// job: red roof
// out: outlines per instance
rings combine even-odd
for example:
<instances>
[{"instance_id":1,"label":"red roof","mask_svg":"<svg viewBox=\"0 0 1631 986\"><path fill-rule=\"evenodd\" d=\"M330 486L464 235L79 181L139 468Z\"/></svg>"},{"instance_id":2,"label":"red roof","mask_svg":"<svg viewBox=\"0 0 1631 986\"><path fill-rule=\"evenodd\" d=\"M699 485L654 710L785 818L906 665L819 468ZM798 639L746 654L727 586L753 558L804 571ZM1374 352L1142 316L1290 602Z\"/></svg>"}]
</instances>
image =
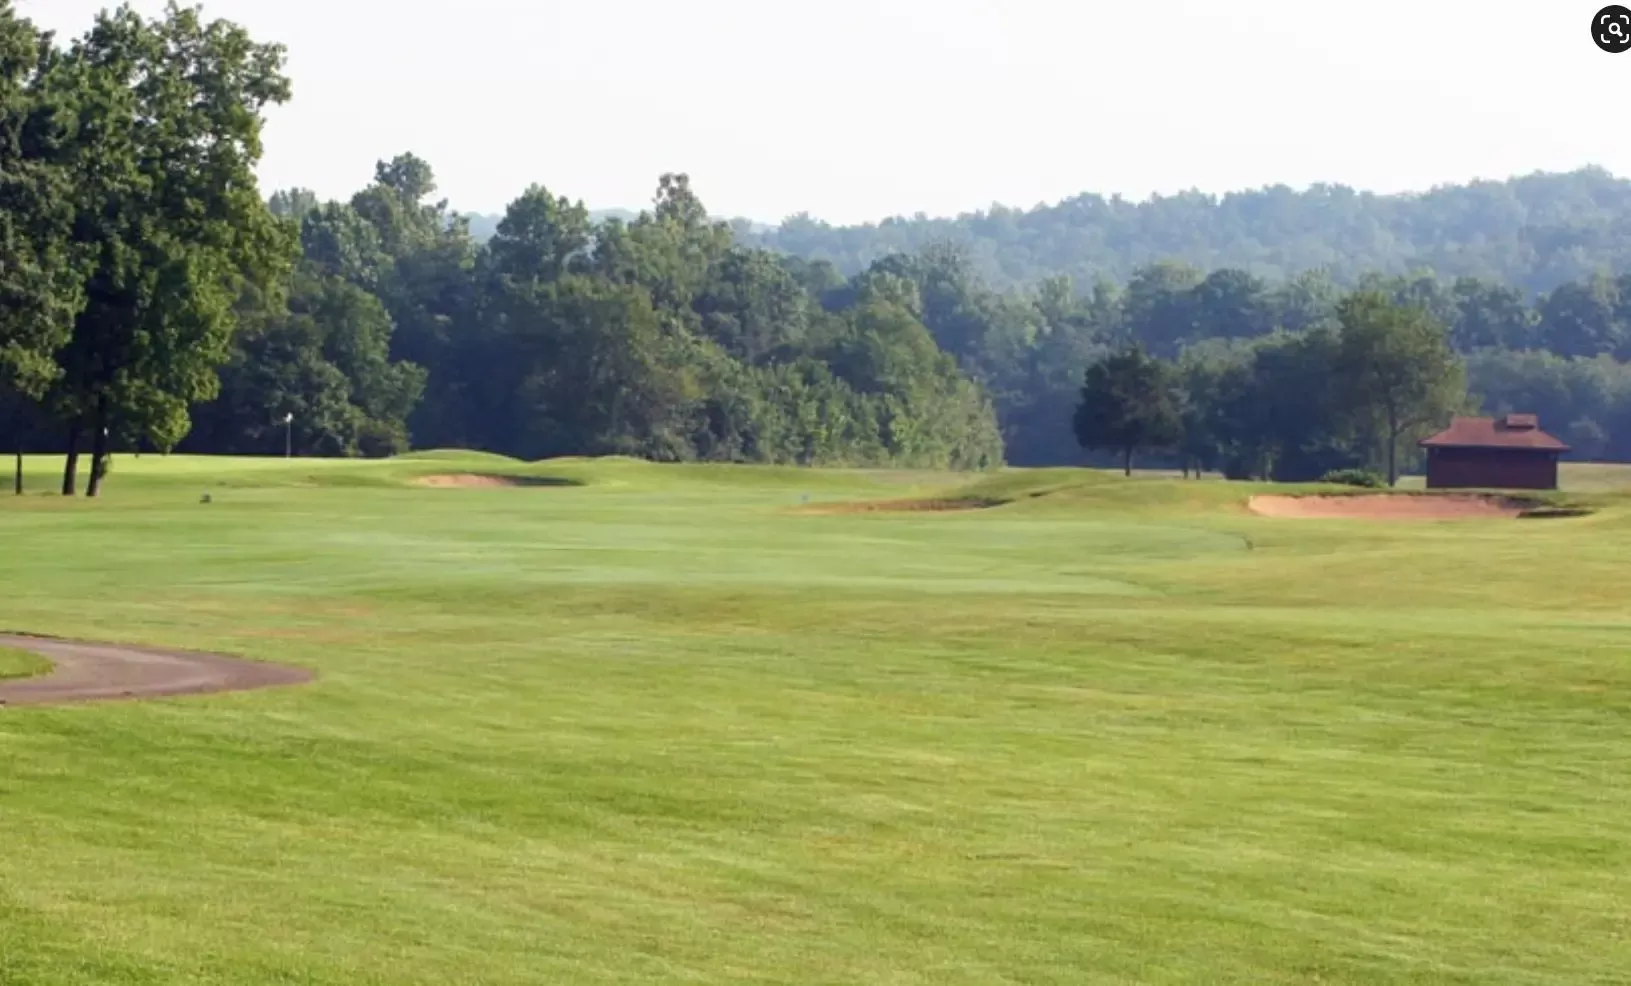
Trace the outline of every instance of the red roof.
<instances>
[{"instance_id":1,"label":"red roof","mask_svg":"<svg viewBox=\"0 0 1631 986\"><path fill-rule=\"evenodd\" d=\"M1426 448L1490 448L1563 452L1571 451L1569 446L1539 429L1537 416L1528 414L1512 414L1499 419L1482 417L1455 417L1449 428L1422 440L1419 444Z\"/></svg>"}]
</instances>

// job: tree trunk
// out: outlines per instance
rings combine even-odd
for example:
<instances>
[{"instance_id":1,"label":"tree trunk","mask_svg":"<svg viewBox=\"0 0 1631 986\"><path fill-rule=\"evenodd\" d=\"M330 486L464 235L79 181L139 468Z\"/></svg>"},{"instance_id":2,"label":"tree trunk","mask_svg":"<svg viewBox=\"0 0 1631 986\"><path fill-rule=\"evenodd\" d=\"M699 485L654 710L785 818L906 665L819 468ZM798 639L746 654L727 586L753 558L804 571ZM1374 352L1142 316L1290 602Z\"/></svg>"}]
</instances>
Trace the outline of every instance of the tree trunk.
<instances>
[{"instance_id":1,"label":"tree trunk","mask_svg":"<svg viewBox=\"0 0 1631 986\"><path fill-rule=\"evenodd\" d=\"M1132 466L1134 451L1131 447L1124 450L1125 454L1124 461L1124 472L1125 476L1130 477L1132 472Z\"/></svg>"},{"instance_id":2,"label":"tree trunk","mask_svg":"<svg viewBox=\"0 0 1631 986\"><path fill-rule=\"evenodd\" d=\"M105 474L107 450L107 431L106 400L99 395L96 413L93 423L93 443L91 475L87 489L87 497L98 497Z\"/></svg>"},{"instance_id":3,"label":"tree trunk","mask_svg":"<svg viewBox=\"0 0 1631 986\"><path fill-rule=\"evenodd\" d=\"M67 452L61 492L63 496L74 496L77 492L78 444L82 423L77 419L70 424L67 439Z\"/></svg>"},{"instance_id":4,"label":"tree trunk","mask_svg":"<svg viewBox=\"0 0 1631 986\"><path fill-rule=\"evenodd\" d=\"M24 495L24 477L23 454L20 436L15 455L15 470L14 487L15 495L20 496Z\"/></svg>"},{"instance_id":5,"label":"tree trunk","mask_svg":"<svg viewBox=\"0 0 1631 986\"><path fill-rule=\"evenodd\" d=\"M1390 488L1396 486L1398 478L1397 457L1398 438L1401 428L1398 422L1398 415L1396 410L1390 408L1388 412L1388 446L1387 450L1388 480Z\"/></svg>"}]
</instances>

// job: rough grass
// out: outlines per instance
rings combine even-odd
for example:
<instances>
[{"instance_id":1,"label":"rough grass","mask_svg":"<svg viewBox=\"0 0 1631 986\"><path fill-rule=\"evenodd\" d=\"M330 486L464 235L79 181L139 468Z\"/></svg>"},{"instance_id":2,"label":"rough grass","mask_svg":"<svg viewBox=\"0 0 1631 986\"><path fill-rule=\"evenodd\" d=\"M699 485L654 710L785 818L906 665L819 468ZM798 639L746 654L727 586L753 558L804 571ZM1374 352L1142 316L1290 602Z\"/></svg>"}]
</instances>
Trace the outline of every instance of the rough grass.
<instances>
[{"instance_id":1,"label":"rough grass","mask_svg":"<svg viewBox=\"0 0 1631 986\"><path fill-rule=\"evenodd\" d=\"M960 477L560 461L528 465L446 456L379 463L119 459L103 501L0 497L0 571L8 624L17 630L219 650L319 667L322 681L304 689L94 707L1 711L0 984L23 986L639 983L932 984L1609 984L1629 969L1631 677L1623 580L1631 513L1603 482L1590 516L1535 523L1291 523L1249 515L1243 497L1268 488L1052 470ZM800 514L809 503L971 497L1005 500L989 510ZM534 489L418 490L413 477L458 472L546 475L585 485Z\"/></svg>"},{"instance_id":2,"label":"rough grass","mask_svg":"<svg viewBox=\"0 0 1631 986\"><path fill-rule=\"evenodd\" d=\"M11 679L32 677L46 673L51 669L50 662L27 652L0 646L0 679Z\"/></svg>"}]
</instances>

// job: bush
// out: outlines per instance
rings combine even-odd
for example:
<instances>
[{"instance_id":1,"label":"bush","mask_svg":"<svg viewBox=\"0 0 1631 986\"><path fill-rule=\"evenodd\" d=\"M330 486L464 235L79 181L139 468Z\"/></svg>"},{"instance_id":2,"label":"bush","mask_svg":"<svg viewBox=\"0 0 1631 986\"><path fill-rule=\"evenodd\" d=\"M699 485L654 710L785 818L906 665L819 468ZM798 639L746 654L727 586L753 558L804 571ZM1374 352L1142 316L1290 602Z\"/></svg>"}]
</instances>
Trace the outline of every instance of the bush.
<instances>
[{"instance_id":1,"label":"bush","mask_svg":"<svg viewBox=\"0 0 1631 986\"><path fill-rule=\"evenodd\" d=\"M1386 478L1373 470L1349 468L1330 471L1321 477L1321 483L1342 485L1372 489L1378 489L1386 486Z\"/></svg>"}]
</instances>

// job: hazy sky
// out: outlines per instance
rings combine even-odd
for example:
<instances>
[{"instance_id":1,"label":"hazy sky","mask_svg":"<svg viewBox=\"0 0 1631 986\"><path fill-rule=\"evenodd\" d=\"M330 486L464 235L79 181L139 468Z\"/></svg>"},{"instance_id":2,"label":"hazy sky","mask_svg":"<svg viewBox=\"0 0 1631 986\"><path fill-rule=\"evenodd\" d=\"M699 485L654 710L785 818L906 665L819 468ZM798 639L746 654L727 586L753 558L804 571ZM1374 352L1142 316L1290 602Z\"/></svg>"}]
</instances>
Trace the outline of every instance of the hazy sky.
<instances>
[{"instance_id":1,"label":"hazy sky","mask_svg":"<svg viewBox=\"0 0 1631 986\"><path fill-rule=\"evenodd\" d=\"M258 38L286 44L296 99L272 114L261 178L268 189L300 185L343 198L370 179L375 160L411 149L434 164L443 193L464 211L496 211L533 181L598 208L645 206L662 171L685 171L713 213L774 221L801 210L838 223L915 213L950 214L1000 203L1026 207L1089 190L1128 196L1331 181L1384 191L1594 164L1631 176L1631 130L1618 110L1631 86L1631 52L1612 56L1591 45L1588 29L1599 0L1370 0L1366 4L1292 0L831 0L813 4L770 0L204 0L205 12L246 24ZM105 0L18 0L26 15L65 34L83 32ZM139 10L159 12L163 0L135 0Z\"/></svg>"}]
</instances>

